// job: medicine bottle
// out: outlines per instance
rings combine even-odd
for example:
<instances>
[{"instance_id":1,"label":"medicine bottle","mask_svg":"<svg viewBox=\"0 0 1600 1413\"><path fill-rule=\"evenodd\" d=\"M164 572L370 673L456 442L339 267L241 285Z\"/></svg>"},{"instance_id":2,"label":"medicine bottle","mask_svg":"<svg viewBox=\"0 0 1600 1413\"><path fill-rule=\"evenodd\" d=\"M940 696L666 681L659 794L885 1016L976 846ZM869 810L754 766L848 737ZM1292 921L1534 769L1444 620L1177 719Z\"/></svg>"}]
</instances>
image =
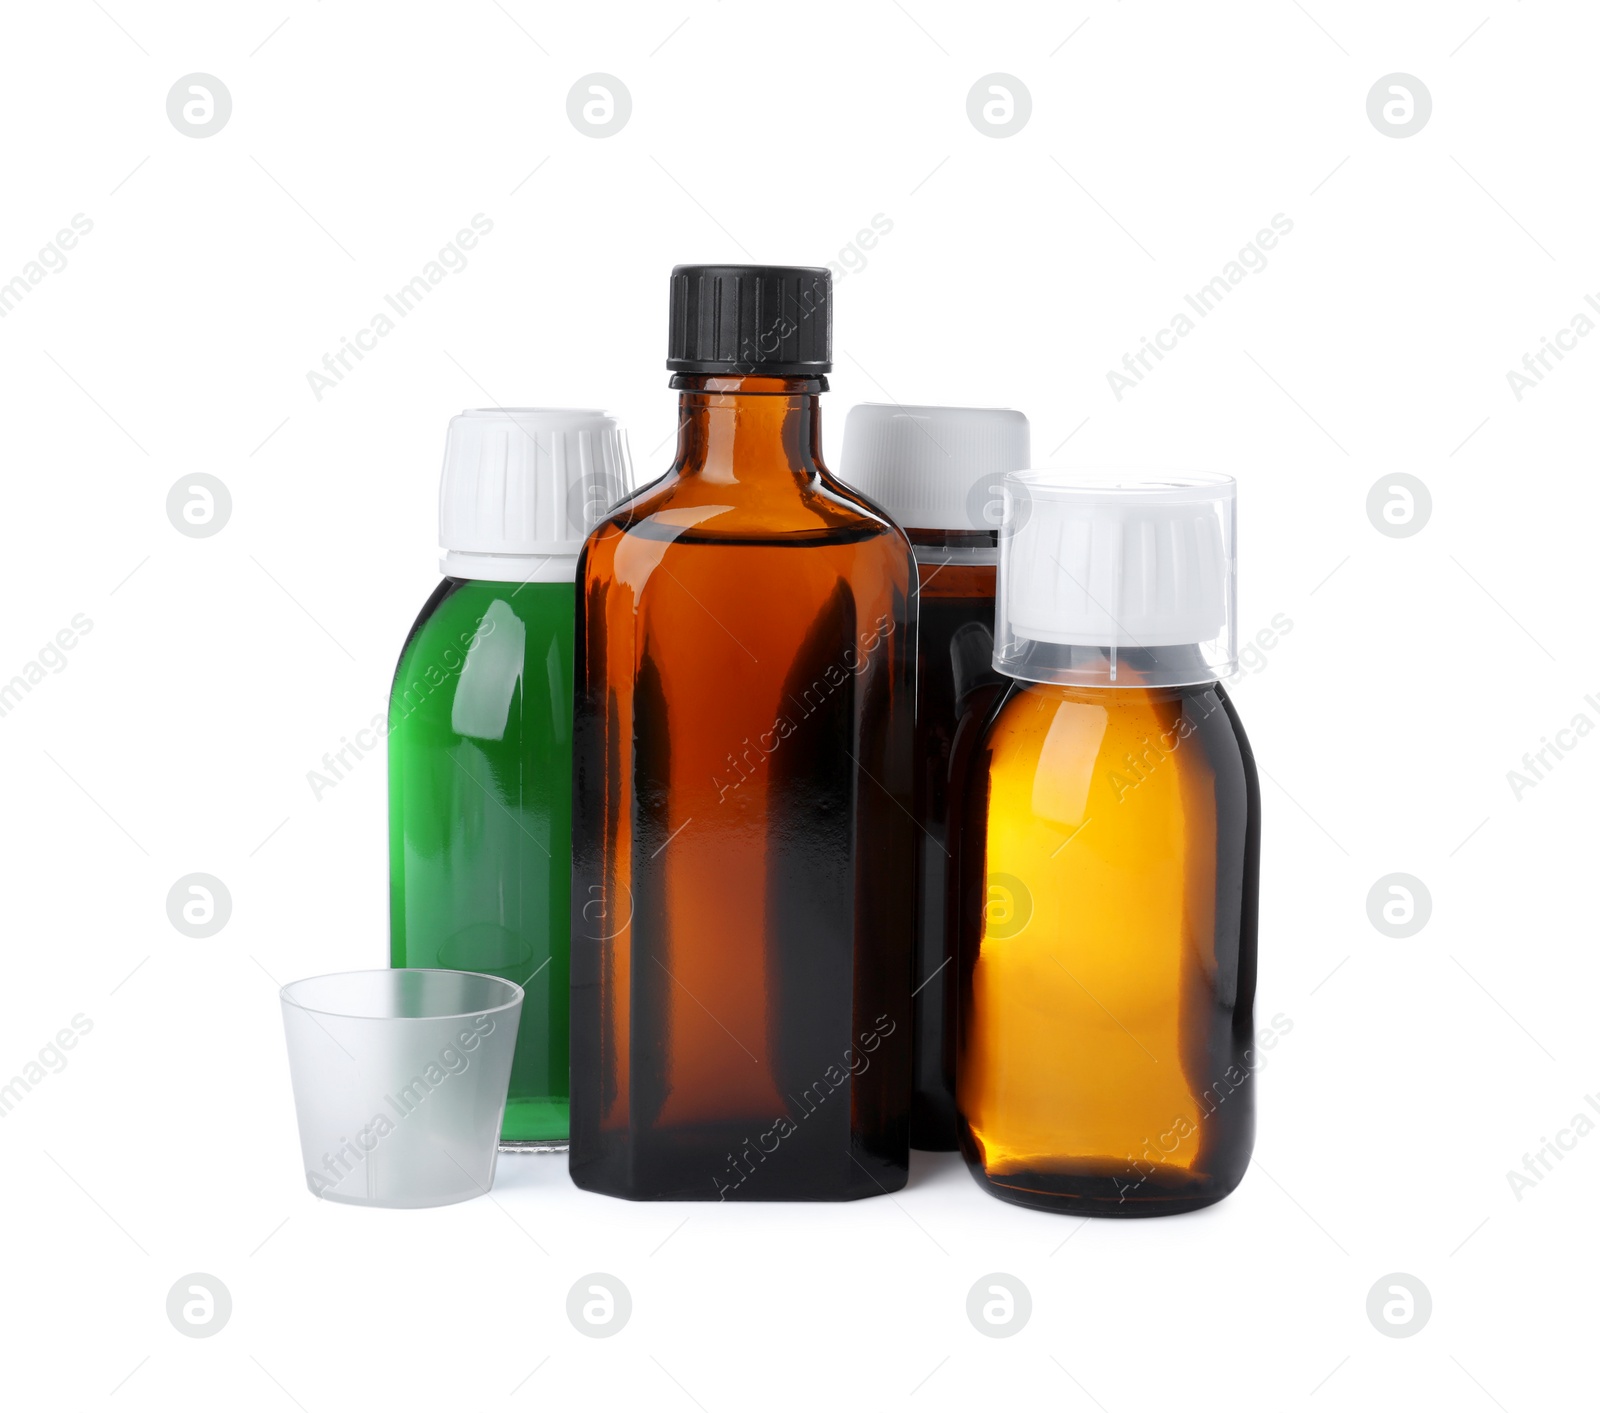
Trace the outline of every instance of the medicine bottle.
<instances>
[{"instance_id":1,"label":"medicine bottle","mask_svg":"<svg viewBox=\"0 0 1600 1413\"><path fill-rule=\"evenodd\" d=\"M885 515L831 475L820 459L819 401L831 363L831 287L827 270L795 267L677 266L672 275L668 363L679 398L677 455L670 470L615 511L590 535L579 567L575 714L571 1177L582 1188L631 1198L837 1200L877 1195L905 1184L908 1161L915 568L907 539Z\"/></svg>"},{"instance_id":2,"label":"medicine bottle","mask_svg":"<svg viewBox=\"0 0 1600 1413\"><path fill-rule=\"evenodd\" d=\"M465 412L450 423L440 493L441 582L424 607L404 644L394 678L388 717L392 965L484 972L518 983L525 993L502 1131L504 1147L564 1148L568 1129L568 996L574 589L578 553L586 532L629 488L626 439L617 422L602 412L553 409L493 410Z\"/></svg>"},{"instance_id":3,"label":"medicine bottle","mask_svg":"<svg viewBox=\"0 0 1600 1413\"><path fill-rule=\"evenodd\" d=\"M1021 412L1005 409L866 403L853 407L846 420L839 475L889 513L907 534L917 562L919 593L913 812L917 818L913 990L914 1063L910 1141L915 1149L949 1151L957 1147L954 1089L954 859L957 841L951 828L949 780L955 743L978 726L1006 680L992 668L996 561L1002 476L1029 466L1029 423Z\"/></svg>"},{"instance_id":4,"label":"medicine bottle","mask_svg":"<svg viewBox=\"0 0 1600 1413\"><path fill-rule=\"evenodd\" d=\"M1221 680L1235 669L1234 483L1228 477L1070 477L1034 472L1005 478L994 667L1012 681L984 729L963 789L957 1093L963 1154L981 1187L1023 1206L1110 1217L1190 1211L1226 1197L1245 1173L1253 1142L1257 1054L1251 1028L1256 972L1260 797L1252 752Z\"/></svg>"}]
</instances>

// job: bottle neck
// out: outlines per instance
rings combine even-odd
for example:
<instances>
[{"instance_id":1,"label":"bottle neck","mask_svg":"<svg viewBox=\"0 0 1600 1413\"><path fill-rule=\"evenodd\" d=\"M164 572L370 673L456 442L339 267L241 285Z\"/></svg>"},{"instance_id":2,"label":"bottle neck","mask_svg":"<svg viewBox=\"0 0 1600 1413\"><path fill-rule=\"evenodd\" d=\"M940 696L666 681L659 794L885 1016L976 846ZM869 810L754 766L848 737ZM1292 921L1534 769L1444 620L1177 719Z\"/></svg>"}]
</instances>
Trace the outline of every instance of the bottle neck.
<instances>
[{"instance_id":1,"label":"bottle neck","mask_svg":"<svg viewBox=\"0 0 1600 1413\"><path fill-rule=\"evenodd\" d=\"M918 565L949 566L967 565L994 566L998 564L998 533L991 530L952 530L903 527Z\"/></svg>"},{"instance_id":2,"label":"bottle neck","mask_svg":"<svg viewBox=\"0 0 1600 1413\"><path fill-rule=\"evenodd\" d=\"M539 554L501 554L444 550L440 560L440 571L446 578L518 584L555 583L572 583L575 579L580 545L573 545L570 552Z\"/></svg>"},{"instance_id":3,"label":"bottle neck","mask_svg":"<svg viewBox=\"0 0 1600 1413\"><path fill-rule=\"evenodd\" d=\"M731 484L798 479L809 482L822 473L819 395L827 389L826 378L679 374L671 382L680 393L678 450L674 469L680 478L711 484Z\"/></svg>"}]
</instances>

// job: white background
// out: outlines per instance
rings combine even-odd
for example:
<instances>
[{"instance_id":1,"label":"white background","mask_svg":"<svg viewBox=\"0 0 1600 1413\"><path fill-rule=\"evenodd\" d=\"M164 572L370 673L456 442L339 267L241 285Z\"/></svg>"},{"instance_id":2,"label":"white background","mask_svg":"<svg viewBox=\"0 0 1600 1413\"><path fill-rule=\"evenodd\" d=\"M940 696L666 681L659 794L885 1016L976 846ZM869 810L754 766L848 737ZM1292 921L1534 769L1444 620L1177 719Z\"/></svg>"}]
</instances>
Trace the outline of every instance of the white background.
<instances>
[{"instance_id":1,"label":"white background","mask_svg":"<svg viewBox=\"0 0 1600 1413\"><path fill-rule=\"evenodd\" d=\"M1600 743L1590 736L1517 800L1506 773L1580 712L1600 724L1593 610L1595 337L1518 400L1505 375L1600 293L1594 165L1596 16L1581 4L1094 3L547 6L475 0L444 8L72 0L5 10L3 282L83 212L94 230L0 322L5 555L0 681L20 672L80 612L94 627L0 723L7 952L0 1008L3 1080L81 1013L94 1029L2 1119L4 1389L13 1407L344 1409L354 1407L978 1407L1028 1399L1063 1408L1548 1408L1592 1376L1598 1134L1517 1199L1506 1176L1599 1092L1591 803ZM1258 1161L1229 1201L1194 1216L1125 1224L1031 1214L983 1197L953 1155L917 1158L903 1194L845 1206L632 1205L576 1192L560 1159L504 1159L493 1198L426 1213L367 1211L315 1202L299 1165L275 980L386 962L385 768L372 756L317 802L305 775L382 708L401 639L435 582L435 489L447 417L486 404L607 405L626 420L640 477L665 469L676 408L663 367L668 267L679 261L836 262L880 212L894 227L837 286L836 374L823 408L830 454L856 400L1011 404L1031 416L1037 465L1136 463L1232 470L1240 479L1241 633L1293 621L1235 696L1264 772L1260 1017L1294 1022L1259 1079ZM319 402L305 377L479 212L494 223L468 262ZM1294 224L1268 261L1120 402L1105 377L1280 212ZM572 1282L600 1270L628 1285L634 1314L615 1339L584 1339L564 1314ZM190 1271L225 1282L234 1314L214 1339L183 1339L165 1316L167 1290ZM990 1271L1025 1282L1034 1314L1013 1339L981 1338L964 1312L968 1288ZM224 880L234 911L220 934L193 941L167 921L168 888L197 870ZM1425 1283L1434 1314L1415 1338L1385 1339L1366 1318L1367 1291L1390 1271ZM230 488L233 516L214 538L186 539L166 519L168 488L203 471ZM1427 927L1396 941L1368 922L1367 891L1392 871L1421 878L1433 898ZM1402 470L1428 485L1432 517L1413 537L1385 537L1366 516L1368 488ZM1395 71L1420 77L1434 100L1426 128L1397 140L1368 121L1368 89ZM632 119L603 141L568 122L568 88L597 70L627 85ZM232 92L228 125L197 141L167 119L168 89L198 70ZM1031 121L999 140L968 121L968 89L998 70L1032 92Z\"/></svg>"}]
</instances>

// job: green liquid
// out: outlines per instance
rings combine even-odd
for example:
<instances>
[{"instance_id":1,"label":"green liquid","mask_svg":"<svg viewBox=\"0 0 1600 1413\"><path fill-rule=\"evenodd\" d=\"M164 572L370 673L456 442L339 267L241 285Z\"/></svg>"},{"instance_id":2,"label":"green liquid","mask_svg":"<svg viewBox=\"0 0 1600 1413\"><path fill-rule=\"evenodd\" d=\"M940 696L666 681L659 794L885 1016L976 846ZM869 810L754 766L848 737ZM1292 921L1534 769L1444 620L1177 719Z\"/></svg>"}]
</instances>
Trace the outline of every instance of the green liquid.
<instances>
[{"instance_id":1,"label":"green liquid","mask_svg":"<svg viewBox=\"0 0 1600 1413\"><path fill-rule=\"evenodd\" d=\"M502 1135L506 1142L556 1142L568 1138L568 1052L574 587L566 583L509 583L446 579L423 609L400 656L389 705L391 965L469 970L504 977L526 989Z\"/></svg>"}]
</instances>

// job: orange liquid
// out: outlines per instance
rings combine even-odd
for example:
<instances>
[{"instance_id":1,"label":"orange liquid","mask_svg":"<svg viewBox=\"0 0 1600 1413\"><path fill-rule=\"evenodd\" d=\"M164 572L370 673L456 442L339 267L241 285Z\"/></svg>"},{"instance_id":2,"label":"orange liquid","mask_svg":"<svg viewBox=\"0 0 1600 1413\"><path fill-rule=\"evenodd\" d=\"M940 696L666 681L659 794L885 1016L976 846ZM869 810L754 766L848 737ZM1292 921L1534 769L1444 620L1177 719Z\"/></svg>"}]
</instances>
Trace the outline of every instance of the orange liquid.
<instances>
[{"instance_id":1,"label":"orange liquid","mask_svg":"<svg viewBox=\"0 0 1600 1413\"><path fill-rule=\"evenodd\" d=\"M1225 1196L1241 1179L1253 1142L1252 1026L1259 801L1253 758L1220 687L1090 689L1018 682L990 721L974 761L961 866L963 939L958 1075L963 1150L980 1184L1022 1205L1108 1215L1146 1215L1201 1206Z\"/></svg>"}]
</instances>

